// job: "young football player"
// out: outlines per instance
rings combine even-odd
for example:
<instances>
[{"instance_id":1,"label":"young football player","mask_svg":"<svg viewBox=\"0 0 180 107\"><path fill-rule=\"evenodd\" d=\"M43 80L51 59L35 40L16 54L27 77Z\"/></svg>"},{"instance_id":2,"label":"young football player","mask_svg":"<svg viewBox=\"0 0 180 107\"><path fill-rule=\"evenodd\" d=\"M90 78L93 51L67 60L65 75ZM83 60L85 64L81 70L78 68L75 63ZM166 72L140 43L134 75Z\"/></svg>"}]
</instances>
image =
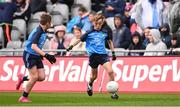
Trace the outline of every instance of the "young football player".
<instances>
[{"instance_id":1,"label":"young football player","mask_svg":"<svg viewBox=\"0 0 180 107\"><path fill-rule=\"evenodd\" d=\"M108 73L109 79L109 81L114 81L114 73L112 69L112 65L111 64L108 56L108 52L106 50L105 45L105 41L108 40L108 45L109 43L110 48L112 51L112 60L116 60L115 52L114 51L114 47L112 41L107 34L108 34L107 32L102 30L102 27L105 21L105 17L101 14L97 14L93 22L93 30L88 32L81 36L81 38L77 40L74 44L70 45L67 49L67 51L71 50L72 48L80 42L86 42L86 50L89 56L89 64L91 68L92 72L91 72L92 74L90 78L90 80L87 86L87 94L90 96L94 95L93 94L93 85L94 81L97 77L98 73L98 66L101 64ZM118 97L117 93L112 93L111 99L118 99Z\"/></svg>"},{"instance_id":2,"label":"young football player","mask_svg":"<svg viewBox=\"0 0 180 107\"><path fill-rule=\"evenodd\" d=\"M25 49L23 55L23 59L25 66L28 69L29 73L28 79L26 75L26 77L19 77L18 82L16 89L20 89L19 88L23 81L28 80L27 84L24 90L22 95L19 99L19 102L31 102L28 96L30 93L33 87L37 81L39 82L44 81L46 76L45 75L43 62L42 61L44 56L51 64L52 64L56 62L56 59L54 55L51 55L42 51L42 48L46 40L46 31L51 25L51 17L49 14L45 13L41 15L40 22L40 23L38 27L33 30L30 34L27 41L25 43Z\"/></svg>"}]
</instances>

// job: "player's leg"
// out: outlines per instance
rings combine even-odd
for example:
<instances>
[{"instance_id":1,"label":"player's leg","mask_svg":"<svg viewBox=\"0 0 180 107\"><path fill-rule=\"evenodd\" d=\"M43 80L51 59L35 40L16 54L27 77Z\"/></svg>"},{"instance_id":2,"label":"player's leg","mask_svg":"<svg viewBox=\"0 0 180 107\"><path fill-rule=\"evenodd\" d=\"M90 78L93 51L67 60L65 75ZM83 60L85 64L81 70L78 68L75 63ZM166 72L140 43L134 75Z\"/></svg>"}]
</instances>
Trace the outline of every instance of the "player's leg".
<instances>
[{"instance_id":1,"label":"player's leg","mask_svg":"<svg viewBox=\"0 0 180 107\"><path fill-rule=\"evenodd\" d=\"M97 78L98 73L98 69L96 68L91 68L91 74L89 84L90 85L92 86L94 82L94 80L98 79Z\"/></svg>"},{"instance_id":2,"label":"player's leg","mask_svg":"<svg viewBox=\"0 0 180 107\"><path fill-rule=\"evenodd\" d=\"M110 62L108 55L100 55L102 56L98 59L102 60L99 62L101 62L101 66L102 64L104 68L108 74L109 78L109 81L114 81L114 73L112 68L112 64Z\"/></svg>"},{"instance_id":3,"label":"player's leg","mask_svg":"<svg viewBox=\"0 0 180 107\"><path fill-rule=\"evenodd\" d=\"M45 73L44 65L42 61L42 59L38 59L40 60L37 60L37 64L38 76L38 80L39 82L44 81L46 76Z\"/></svg>"},{"instance_id":4,"label":"player's leg","mask_svg":"<svg viewBox=\"0 0 180 107\"><path fill-rule=\"evenodd\" d=\"M98 59L98 55L91 55L89 58L89 64L91 68L91 73L90 80L87 86L87 94L90 96L92 96L93 92L93 83L94 81L97 77L98 73L98 69L97 69L99 65Z\"/></svg>"},{"instance_id":5,"label":"player's leg","mask_svg":"<svg viewBox=\"0 0 180 107\"><path fill-rule=\"evenodd\" d=\"M19 101L22 102L29 102L28 96L30 93L33 87L38 79L38 73L37 68L38 67L34 66L30 69L28 69L29 73L29 81L28 81L23 93L22 97L20 97Z\"/></svg>"},{"instance_id":6,"label":"player's leg","mask_svg":"<svg viewBox=\"0 0 180 107\"><path fill-rule=\"evenodd\" d=\"M34 66L30 69L29 70L29 81L27 83L25 90L28 94L29 93L38 79L38 71L36 66Z\"/></svg>"},{"instance_id":7,"label":"player's leg","mask_svg":"<svg viewBox=\"0 0 180 107\"><path fill-rule=\"evenodd\" d=\"M109 61L103 64L104 69L108 72L109 80L110 81L114 81L114 73L112 67L112 65ZM118 97L117 93L112 93L111 98L114 99L118 99Z\"/></svg>"},{"instance_id":8,"label":"player's leg","mask_svg":"<svg viewBox=\"0 0 180 107\"><path fill-rule=\"evenodd\" d=\"M98 73L98 69L96 68L91 68L91 73L90 80L87 86L87 92L89 96L92 96L93 94L93 86L94 80L96 80Z\"/></svg>"},{"instance_id":9,"label":"player's leg","mask_svg":"<svg viewBox=\"0 0 180 107\"><path fill-rule=\"evenodd\" d=\"M40 82L45 80L45 76L46 77L44 68L40 68L39 70L38 68L38 81Z\"/></svg>"},{"instance_id":10,"label":"player's leg","mask_svg":"<svg viewBox=\"0 0 180 107\"><path fill-rule=\"evenodd\" d=\"M107 71L109 77L109 81L114 81L114 73L112 67L112 65L109 61L103 64L104 69Z\"/></svg>"}]
</instances>

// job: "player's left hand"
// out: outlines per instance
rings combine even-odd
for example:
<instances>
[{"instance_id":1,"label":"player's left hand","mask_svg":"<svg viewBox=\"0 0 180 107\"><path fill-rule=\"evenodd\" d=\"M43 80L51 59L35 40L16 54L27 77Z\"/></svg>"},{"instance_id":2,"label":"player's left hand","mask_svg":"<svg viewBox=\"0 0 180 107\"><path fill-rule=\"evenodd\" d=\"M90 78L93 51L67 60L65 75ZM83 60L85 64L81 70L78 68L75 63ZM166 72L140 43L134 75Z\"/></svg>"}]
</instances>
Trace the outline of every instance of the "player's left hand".
<instances>
[{"instance_id":1,"label":"player's left hand","mask_svg":"<svg viewBox=\"0 0 180 107\"><path fill-rule=\"evenodd\" d=\"M112 51L112 60L116 60L116 56L114 51Z\"/></svg>"},{"instance_id":2,"label":"player's left hand","mask_svg":"<svg viewBox=\"0 0 180 107\"><path fill-rule=\"evenodd\" d=\"M46 53L44 57L52 64L56 62L56 59L54 55L49 55L51 54Z\"/></svg>"}]
</instances>

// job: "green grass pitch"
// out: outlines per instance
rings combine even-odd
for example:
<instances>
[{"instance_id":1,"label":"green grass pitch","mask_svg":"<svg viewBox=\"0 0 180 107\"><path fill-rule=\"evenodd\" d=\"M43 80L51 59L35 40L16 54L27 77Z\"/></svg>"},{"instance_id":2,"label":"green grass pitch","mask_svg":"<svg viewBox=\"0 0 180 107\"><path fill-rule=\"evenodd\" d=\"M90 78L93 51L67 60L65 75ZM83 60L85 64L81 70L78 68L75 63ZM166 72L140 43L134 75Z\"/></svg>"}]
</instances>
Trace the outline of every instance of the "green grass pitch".
<instances>
[{"instance_id":1,"label":"green grass pitch","mask_svg":"<svg viewBox=\"0 0 180 107\"><path fill-rule=\"evenodd\" d=\"M9 92L0 92L0 107L3 106L79 106L77 107L82 106L170 106L168 107L176 106L180 106L180 94L119 94L119 99L117 100L113 100L110 98L110 94L106 93L96 93L91 97L90 97L85 93L33 93L30 95L30 99L33 101L30 103L22 103L18 102L18 99L21 95L21 93Z\"/></svg>"}]
</instances>

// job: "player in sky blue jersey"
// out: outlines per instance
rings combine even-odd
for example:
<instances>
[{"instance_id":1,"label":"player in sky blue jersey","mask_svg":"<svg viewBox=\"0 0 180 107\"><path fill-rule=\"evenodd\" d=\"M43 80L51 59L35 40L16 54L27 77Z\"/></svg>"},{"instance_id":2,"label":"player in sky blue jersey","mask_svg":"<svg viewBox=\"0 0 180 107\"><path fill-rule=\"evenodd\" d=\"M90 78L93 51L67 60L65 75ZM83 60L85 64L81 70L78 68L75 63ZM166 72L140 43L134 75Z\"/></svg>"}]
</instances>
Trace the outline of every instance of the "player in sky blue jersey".
<instances>
[{"instance_id":1,"label":"player in sky blue jersey","mask_svg":"<svg viewBox=\"0 0 180 107\"><path fill-rule=\"evenodd\" d=\"M71 50L72 48L80 42L86 42L86 50L89 56L89 64L91 68L92 72L91 71L92 75L88 84L87 88L87 92L89 96L92 96L93 94L93 85L94 81L97 77L98 73L98 68L99 64L102 65L103 65L104 69L108 72L109 80L110 81L114 81L114 73L112 69L112 65L111 64L108 56L108 52L106 50L105 45L105 41L107 40L111 50L112 50L112 60L116 60L115 52L114 51L114 47L112 42L110 38L109 37L107 32L102 30L101 28L105 21L105 17L101 14L97 14L93 22L93 30L86 33L87 34L81 35L83 36L72 45L67 48L67 51ZM111 99L118 99L118 97L117 93L112 93Z\"/></svg>"},{"instance_id":2,"label":"player in sky blue jersey","mask_svg":"<svg viewBox=\"0 0 180 107\"><path fill-rule=\"evenodd\" d=\"M23 60L26 68L28 69L29 73L29 79L26 78L28 77L24 77L20 76L18 79L18 83L16 89L19 89L20 85L24 82L22 81L28 80L27 84L23 92L23 95L19 98L19 102L31 102L28 97L29 93L30 95L31 90L37 81L39 81L40 82L45 80L45 77L44 66L42 62L43 57L44 57L52 64L56 62L56 59L54 55L51 55L42 51L42 48L46 40L46 30L50 27L51 23L51 17L49 14L43 13L40 19L40 23L38 27L33 30L30 34L27 41L25 43L25 49L23 55Z\"/></svg>"}]
</instances>

